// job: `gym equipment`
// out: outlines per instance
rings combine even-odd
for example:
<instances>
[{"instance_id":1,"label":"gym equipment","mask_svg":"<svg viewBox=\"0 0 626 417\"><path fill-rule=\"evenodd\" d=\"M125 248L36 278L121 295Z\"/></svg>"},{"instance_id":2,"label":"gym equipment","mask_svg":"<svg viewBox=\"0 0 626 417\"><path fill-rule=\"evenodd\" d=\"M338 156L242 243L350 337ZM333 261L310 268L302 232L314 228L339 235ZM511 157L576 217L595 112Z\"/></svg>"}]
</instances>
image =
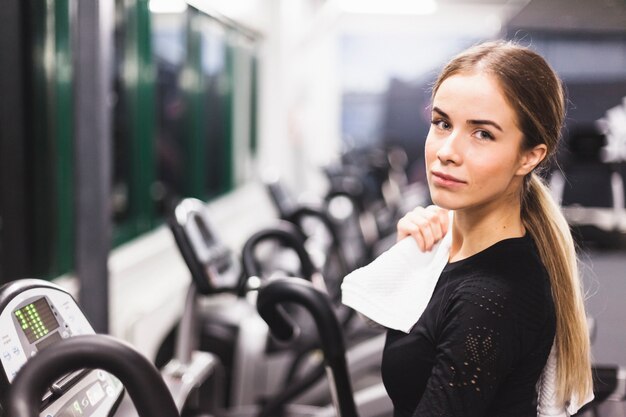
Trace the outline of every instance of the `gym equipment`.
<instances>
[{"instance_id":1,"label":"gym equipment","mask_svg":"<svg viewBox=\"0 0 626 417\"><path fill-rule=\"evenodd\" d=\"M323 286L323 278L305 248L305 235L291 223L279 221L276 225L256 232L250 237L246 241L242 249L242 262L245 279L249 279L255 277L259 279L263 278L263 268L256 254L256 249L264 242L271 241L275 241L283 248L291 249L296 253L299 265L295 265L285 266L291 269L300 269L303 278ZM271 257L275 257L277 253L273 253Z\"/></svg>"},{"instance_id":2,"label":"gym equipment","mask_svg":"<svg viewBox=\"0 0 626 417\"><path fill-rule=\"evenodd\" d=\"M334 403L340 417L355 417L359 414L363 417L386 416L391 414L393 408L382 383L361 390L353 396L351 379L348 370L348 363L346 359L345 344L340 324L334 313L332 305L327 295L314 288L310 282L296 278L283 278L274 280L263 285L259 290L257 305L260 314L270 327L275 337L286 341L292 338L297 332L294 321L286 314L281 304L286 303L293 303L304 307L312 316L316 325L324 357L324 362ZM318 417L327 417L332 415L328 407L315 415Z\"/></svg>"},{"instance_id":3,"label":"gym equipment","mask_svg":"<svg viewBox=\"0 0 626 417\"><path fill-rule=\"evenodd\" d=\"M8 392L21 368L34 357L52 358L54 363L47 370L58 373L60 368L74 365L70 359L50 353L56 345L74 338L94 334L94 330L70 294L60 287L46 281L31 279L24 279L6 284L0 288L0 338L2 342L0 382L0 405L6 410ZM107 416L118 410L116 415L127 416L131 408L122 399L123 387L119 380L103 370L85 370L77 364L71 371L57 375L58 379L47 380L47 376L38 384L49 384L36 389L47 390L38 400L37 410L41 409L41 416ZM215 358L206 352L187 352L185 361L178 358L168 364L161 375L175 406L180 410L187 406L196 389L205 385L217 364ZM76 359L80 357L81 348L76 348ZM103 353L103 361L112 360Z\"/></svg>"},{"instance_id":4,"label":"gym equipment","mask_svg":"<svg viewBox=\"0 0 626 417\"><path fill-rule=\"evenodd\" d=\"M283 279L274 281L259 290L257 305L259 313L268 324L277 338L287 341L293 338L297 331L294 321L285 314L283 309L279 308L279 304L287 302L296 303L306 308L312 316L315 322L324 356L324 362L329 380L334 382L333 399L341 417L358 417L352 393L352 388L345 356L345 344L340 324L327 297L302 280L298 279Z\"/></svg>"},{"instance_id":5,"label":"gym equipment","mask_svg":"<svg viewBox=\"0 0 626 417\"><path fill-rule=\"evenodd\" d=\"M319 339L308 314L302 314L295 306L290 308L289 312L302 330L298 337L289 346L292 360L285 366L288 371L282 382L283 389L275 396L271 397L261 413L262 417L275 413L277 405L293 400L307 404L322 404L329 399L328 386L322 379L323 371L316 352L319 348ZM339 302L339 295L326 290L335 283L330 283L315 270L311 270L306 251L300 251L299 256L303 277L316 288L327 294L333 302L335 310L347 339L349 348L347 355L351 371L351 377L356 386L363 387L376 384L379 380L379 370L384 340L384 336L380 329L374 329L366 325L360 320L355 320L356 316L353 311ZM264 275L260 263L255 256L255 247L265 241L276 240L285 244L290 239L293 245L303 245L295 239L299 232L290 223L282 222L278 228L272 228L259 231L248 240L242 251L242 259L245 275L249 277L259 277L258 282L265 282L269 280ZM285 271L274 270L272 274L285 276Z\"/></svg>"},{"instance_id":6,"label":"gym equipment","mask_svg":"<svg viewBox=\"0 0 626 417\"><path fill-rule=\"evenodd\" d=\"M310 204L297 204L283 185L277 178L270 181L265 182L265 186L282 220L288 221L298 226L308 239L315 241L315 247L312 251L327 254L333 254L336 259L330 259L325 255L318 265L327 276L336 276L341 279L355 268L363 264L366 250L365 238L362 233L361 226L354 223L356 219L356 213L353 208L361 198L348 193L349 203L343 205L348 210L339 210L341 215L333 216L328 203L332 198L345 195L343 191L337 191L337 195L333 194L326 197L328 201L323 201L317 206ZM315 228L307 227L306 221L312 218L323 226Z\"/></svg>"},{"instance_id":7,"label":"gym equipment","mask_svg":"<svg viewBox=\"0 0 626 417\"><path fill-rule=\"evenodd\" d=\"M564 216L575 231L574 236L585 241L608 247L615 246L621 243L626 227L624 203L625 202L624 181L617 162L609 163L603 161L602 152L607 143L607 137L593 126L581 126L572 130L567 142L569 152L567 160L563 164L563 173L557 170L552 175L550 182L552 192L561 205Z\"/></svg>"},{"instance_id":8,"label":"gym equipment","mask_svg":"<svg viewBox=\"0 0 626 417\"><path fill-rule=\"evenodd\" d=\"M305 245L310 253L316 254L316 266L322 271L324 276L329 277L335 281L339 281L356 267L357 263L350 262L338 232L340 228L336 221L330 214L324 205L298 204L293 201L282 183L276 179L265 182L265 186L279 214L280 219L292 223L298 227L305 238Z\"/></svg>"},{"instance_id":9,"label":"gym equipment","mask_svg":"<svg viewBox=\"0 0 626 417\"><path fill-rule=\"evenodd\" d=\"M8 320L11 324L3 337L4 341L20 340L21 332L26 340L31 333L37 338L34 346L39 352L31 363L16 379L17 386L12 388L12 395L17 396L11 406L15 416L30 415L41 407L40 394L52 383L42 415L62 417L79 415L100 416L108 415L125 416L130 412L128 404L115 410L121 396L123 382L132 398L140 398L143 403L136 404L141 416L177 416L179 407L170 396L170 391L154 367L129 347L106 336L88 335L90 327L71 296L55 285L39 280L24 280L0 289L0 302L3 307L0 317L4 326ZM74 375L84 367L101 369L87 372L92 378L81 377L71 384L62 385L66 378L56 379L59 375ZM290 407L290 415L316 415L313 407ZM348 374L335 373L334 381L344 385ZM161 382L156 394L146 395L152 388L155 379ZM243 416L247 414L236 411L226 413L231 416ZM326 330L336 333L338 324L334 324ZM30 344L22 344L25 352L32 352ZM121 382L112 376L108 372L120 376ZM336 392L344 392L345 388L340 386ZM153 402L146 405L144 401L151 398ZM14 376L9 365L9 375Z\"/></svg>"},{"instance_id":10,"label":"gym equipment","mask_svg":"<svg viewBox=\"0 0 626 417\"><path fill-rule=\"evenodd\" d=\"M183 317L193 317L187 325L181 321L179 337L180 344L187 343L215 353L220 359L224 369L225 390L222 402L224 408L230 409L257 404L260 398L272 396L274 387L279 387L290 353L275 344L268 345L269 335L266 325L256 311L254 300L259 279L244 279L238 262L231 251L222 243L210 221L208 211L201 201L194 199L185 199L180 202L168 220L178 246L191 272L192 280ZM303 238L292 224L281 224L277 228L256 233L247 244L253 252L257 244L270 238L294 250L300 259L301 273L313 279L317 271L302 244Z\"/></svg>"},{"instance_id":11,"label":"gym equipment","mask_svg":"<svg viewBox=\"0 0 626 417\"><path fill-rule=\"evenodd\" d=\"M183 315L177 335L177 351L187 351L196 346L203 350L213 352L219 359L222 367L225 387L222 398L218 401L220 407L230 407L252 402L252 398L244 395L249 388L240 386L245 383L237 376L241 369L249 368L248 351L253 358L264 351L267 328L258 317L251 303L241 296L245 294L239 263L231 250L224 245L214 229L205 206L199 199L187 198L179 202L167 220L181 254L191 274L192 281L189 287ZM255 377L251 377L250 385L254 383ZM253 386L251 396L255 396Z\"/></svg>"},{"instance_id":12,"label":"gym equipment","mask_svg":"<svg viewBox=\"0 0 626 417\"><path fill-rule=\"evenodd\" d=\"M207 295L222 292L236 292L240 285L240 271L237 263L232 253L221 241L215 232L203 203L198 199L188 198L181 201L174 210L173 215L168 218L168 223L181 253L190 271L197 290L202 294Z\"/></svg>"},{"instance_id":13,"label":"gym equipment","mask_svg":"<svg viewBox=\"0 0 626 417\"><path fill-rule=\"evenodd\" d=\"M95 332L70 295L59 287L44 281L32 280L20 280L6 285L0 288L0 338L2 342L2 351L0 359L3 370L0 380L1 403L5 408L7 401L6 395L18 372L31 357L62 340L79 335L95 334ZM106 372L77 370L74 372L59 376L59 379L52 381L48 389L39 400L43 415L56 415L69 405L65 402L59 401L59 397L67 399L88 391L93 398L97 398L90 410L104 408L111 410L115 409L121 398L123 388L119 381Z\"/></svg>"},{"instance_id":14,"label":"gym equipment","mask_svg":"<svg viewBox=\"0 0 626 417\"><path fill-rule=\"evenodd\" d=\"M59 341L39 353L25 364L15 379L10 389L8 413L13 417L32 417L39 416L42 395L48 394L48 387L54 387L59 378L86 369L99 369L91 372L100 376L88 382L82 381L70 391L54 393L57 397L47 405L41 414L48 417L107 416L112 414L111 400L120 397L110 391L112 386L107 384L111 374L120 379L115 385L125 387L134 403L140 417L178 417L179 413L170 392L154 365L130 346L109 336L93 334L77 336Z\"/></svg>"}]
</instances>

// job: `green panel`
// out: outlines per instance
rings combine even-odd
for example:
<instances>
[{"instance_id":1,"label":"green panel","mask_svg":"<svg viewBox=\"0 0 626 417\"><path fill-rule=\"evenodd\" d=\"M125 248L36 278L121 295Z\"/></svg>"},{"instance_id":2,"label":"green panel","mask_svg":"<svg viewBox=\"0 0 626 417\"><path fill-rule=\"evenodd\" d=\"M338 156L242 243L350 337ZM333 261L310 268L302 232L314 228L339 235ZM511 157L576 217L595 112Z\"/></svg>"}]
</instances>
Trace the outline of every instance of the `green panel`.
<instances>
[{"instance_id":1,"label":"green panel","mask_svg":"<svg viewBox=\"0 0 626 417\"><path fill-rule=\"evenodd\" d=\"M29 273L34 276L51 278L70 271L73 265L73 175L72 58L71 53L69 0L38 0L29 2L30 46L28 85L26 103L29 122L26 130L28 212L24 214L32 221Z\"/></svg>"},{"instance_id":2,"label":"green panel","mask_svg":"<svg viewBox=\"0 0 626 417\"><path fill-rule=\"evenodd\" d=\"M46 4L42 1L34 1L30 3L31 28L32 37L31 88L31 94L28 113L32 117L29 122L27 137L30 147L27 152L30 160L28 164L32 169L27 169L27 175L30 175L29 181L32 192L28 207L33 210L32 223L31 271L34 276L40 276L48 273L50 262L49 252L50 220L52 207L51 200L51 187L44 182L50 175L50 148L46 133L48 129L48 115L46 75L46 69L44 65L44 57L46 52Z\"/></svg>"},{"instance_id":3,"label":"green panel","mask_svg":"<svg viewBox=\"0 0 626 417\"><path fill-rule=\"evenodd\" d=\"M73 113L72 62L69 15L69 0L55 0L55 36L56 40L55 51L55 92L56 124L55 128L57 156L56 167L57 199L57 220L56 253L57 267L55 273L60 274L67 272L73 268L74 229L73 182Z\"/></svg>"},{"instance_id":4,"label":"green panel","mask_svg":"<svg viewBox=\"0 0 626 417\"><path fill-rule=\"evenodd\" d=\"M234 100L233 98L234 92L235 66L234 64L235 60L236 48L233 44L233 38L229 36L226 48L226 67L227 87L224 98L225 104L226 114L224 115L226 123L226 136L228 139L225 145L225 152L224 159L229 162L223 166L223 182L222 191L225 192L234 188L236 184L234 180L235 178L234 172L235 168L234 141L234 131L233 126L235 118Z\"/></svg>"},{"instance_id":5,"label":"green panel","mask_svg":"<svg viewBox=\"0 0 626 417\"><path fill-rule=\"evenodd\" d=\"M150 230L154 225L154 206L152 200L151 187L155 180L156 176L154 145L155 124L154 85L156 77L152 51L151 24L149 6L149 0L137 0L137 48L138 72L136 90L136 123L135 127L136 145L134 173L136 178L136 194L132 197L137 208L138 222L138 228L140 232Z\"/></svg>"},{"instance_id":6,"label":"green panel","mask_svg":"<svg viewBox=\"0 0 626 417\"><path fill-rule=\"evenodd\" d=\"M30 94L27 98L28 107L27 144L28 203L31 210L32 226L32 246L30 250L31 264L31 274L39 277L52 275L54 257L53 240L54 219L56 218L56 208L54 204L54 184L50 179L54 178L53 159L54 152L51 121L53 118L51 114L51 86L48 81L51 77L50 72L54 66L48 57L53 56L54 36L54 15L51 2L44 0L29 1L29 12L31 25L30 87Z\"/></svg>"}]
</instances>

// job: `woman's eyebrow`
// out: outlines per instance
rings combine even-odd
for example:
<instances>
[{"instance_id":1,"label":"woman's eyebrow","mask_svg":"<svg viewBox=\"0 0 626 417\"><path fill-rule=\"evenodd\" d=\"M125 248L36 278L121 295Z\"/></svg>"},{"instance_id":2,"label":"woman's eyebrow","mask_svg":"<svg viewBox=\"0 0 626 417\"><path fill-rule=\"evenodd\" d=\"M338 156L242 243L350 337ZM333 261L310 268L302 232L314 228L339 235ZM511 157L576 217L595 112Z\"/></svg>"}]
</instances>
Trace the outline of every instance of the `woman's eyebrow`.
<instances>
[{"instance_id":1,"label":"woman's eyebrow","mask_svg":"<svg viewBox=\"0 0 626 417\"><path fill-rule=\"evenodd\" d=\"M432 110L432 111L437 113L443 117L449 119L451 118L447 115L447 114L437 107L433 107Z\"/></svg>"},{"instance_id":2,"label":"woman's eyebrow","mask_svg":"<svg viewBox=\"0 0 626 417\"><path fill-rule=\"evenodd\" d=\"M503 130L500 126L500 125L493 121L489 120L475 119L471 119L473 120L467 120L466 124L473 125L490 125L503 132ZM447 119L451 118L443 111L439 108L435 106L435 107L432 108L432 111L437 113L441 116Z\"/></svg>"},{"instance_id":3,"label":"woman's eyebrow","mask_svg":"<svg viewBox=\"0 0 626 417\"><path fill-rule=\"evenodd\" d=\"M496 122L489 120L469 120L465 123L472 125L489 125L494 126L494 127L502 132L503 130Z\"/></svg>"}]
</instances>

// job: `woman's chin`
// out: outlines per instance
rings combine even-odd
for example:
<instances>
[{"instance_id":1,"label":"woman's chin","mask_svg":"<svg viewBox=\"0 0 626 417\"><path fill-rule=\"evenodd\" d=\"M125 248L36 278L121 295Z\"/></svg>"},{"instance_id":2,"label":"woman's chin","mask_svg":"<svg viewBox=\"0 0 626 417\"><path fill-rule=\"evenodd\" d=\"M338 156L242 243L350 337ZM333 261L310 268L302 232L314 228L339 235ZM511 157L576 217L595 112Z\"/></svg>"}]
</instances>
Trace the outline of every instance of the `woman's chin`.
<instances>
[{"instance_id":1,"label":"woman's chin","mask_svg":"<svg viewBox=\"0 0 626 417\"><path fill-rule=\"evenodd\" d=\"M431 199L433 204L444 209L451 210L457 210L462 208L462 204L459 204L459 201L453 197L447 197L436 195L431 194Z\"/></svg>"}]
</instances>

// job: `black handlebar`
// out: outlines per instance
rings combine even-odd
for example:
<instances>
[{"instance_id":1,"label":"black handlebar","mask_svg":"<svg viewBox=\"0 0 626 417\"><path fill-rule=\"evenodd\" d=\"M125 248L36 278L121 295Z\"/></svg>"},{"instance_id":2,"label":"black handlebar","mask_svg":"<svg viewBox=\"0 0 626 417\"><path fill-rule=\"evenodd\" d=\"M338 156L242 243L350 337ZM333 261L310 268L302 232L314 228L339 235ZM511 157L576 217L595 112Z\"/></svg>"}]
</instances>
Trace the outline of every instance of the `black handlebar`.
<instances>
[{"instance_id":1,"label":"black handlebar","mask_svg":"<svg viewBox=\"0 0 626 417\"><path fill-rule=\"evenodd\" d=\"M246 242L242 250L242 260L245 276L250 277L254 276L261 277L261 269L256 259L255 250L261 242L269 240L277 240L282 245L294 250L300 261L302 273L306 279L311 280L313 276L317 271L304 245L305 238L301 232L293 224L282 221L274 227L261 230L252 235Z\"/></svg>"},{"instance_id":2,"label":"black handlebar","mask_svg":"<svg viewBox=\"0 0 626 417\"><path fill-rule=\"evenodd\" d=\"M194 283L201 294L210 294L215 291L206 278L206 273L202 265L196 257L190 243L187 238L185 232L184 227L178 223L174 215L170 215L167 219L167 222L173 235L180 252L191 274Z\"/></svg>"},{"instance_id":3,"label":"black handlebar","mask_svg":"<svg viewBox=\"0 0 626 417\"><path fill-rule=\"evenodd\" d=\"M337 232L337 227L326 210L310 206L300 206L291 213L286 219L287 220L302 227L303 219L307 217L312 217L321 221L325 228L329 233L331 237L333 249L334 250L340 265L343 275L347 275L350 271L346 257L343 250L339 236Z\"/></svg>"},{"instance_id":4,"label":"black handlebar","mask_svg":"<svg viewBox=\"0 0 626 417\"><path fill-rule=\"evenodd\" d=\"M284 218L287 220L295 224L301 224L303 219L306 217L314 217L321 221L324 226L330 234L334 244L338 246L340 242L336 231L336 227L326 211L312 206L300 206Z\"/></svg>"},{"instance_id":5,"label":"black handlebar","mask_svg":"<svg viewBox=\"0 0 626 417\"><path fill-rule=\"evenodd\" d=\"M282 302L293 303L303 306L312 315L317 327L326 365L332 372L331 390L334 381L339 417L358 417L355 404L345 356L345 346L342 331L338 320L334 313L331 303L327 296L313 287L312 284L302 279L294 278L275 279L259 289L257 308L261 316L268 324L275 336L284 340L288 340L295 331L293 322L279 306Z\"/></svg>"},{"instance_id":6,"label":"black handlebar","mask_svg":"<svg viewBox=\"0 0 626 417\"><path fill-rule=\"evenodd\" d=\"M366 210L362 188L359 183L358 187L355 185L335 184L327 194L325 197L326 203L337 197L343 197L348 198L354 207L361 213Z\"/></svg>"},{"instance_id":7,"label":"black handlebar","mask_svg":"<svg viewBox=\"0 0 626 417\"><path fill-rule=\"evenodd\" d=\"M57 379L66 374L83 368L104 370L118 377L126 388L137 410L140 417L180 417L173 399L158 371L148 360L129 345L109 336L101 335L82 335L63 340L43 350L25 364L11 385L9 403L9 417L38 417L42 397L46 389Z\"/></svg>"}]
</instances>

